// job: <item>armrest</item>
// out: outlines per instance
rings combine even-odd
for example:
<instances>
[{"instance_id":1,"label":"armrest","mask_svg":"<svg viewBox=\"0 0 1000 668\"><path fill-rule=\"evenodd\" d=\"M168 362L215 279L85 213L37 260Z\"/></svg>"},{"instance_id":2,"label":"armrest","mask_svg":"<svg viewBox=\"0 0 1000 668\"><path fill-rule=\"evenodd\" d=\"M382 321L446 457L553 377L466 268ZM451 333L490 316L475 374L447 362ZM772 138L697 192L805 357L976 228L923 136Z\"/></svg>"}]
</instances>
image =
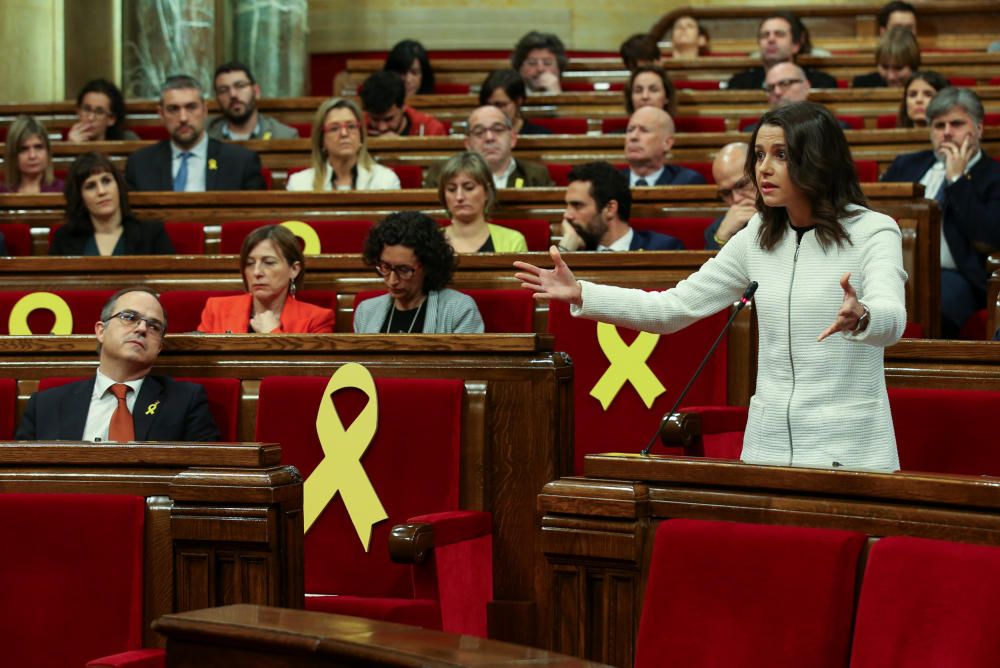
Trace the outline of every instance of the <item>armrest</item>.
<instances>
[{"instance_id":1,"label":"armrest","mask_svg":"<svg viewBox=\"0 0 1000 668\"><path fill-rule=\"evenodd\" d=\"M86 664L86 668L165 668L165 651L161 649L142 649L124 652L92 660Z\"/></svg>"},{"instance_id":2,"label":"armrest","mask_svg":"<svg viewBox=\"0 0 1000 668\"><path fill-rule=\"evenodd\" d=\"M664 426L661 436L663 444L669 446L681 446L686 456L704 456L703 436L728 432L740 432L745 430L749 408L742 406L694 406L685 408L671 416Z\"/></svg>"},{"instance_id":3,"label":"armrest","mask_svg":"<svg viewBox=\"0 0 1000 668\"><path fill-rule=\"evenodd\" d=\"M481 537L491 535L492 531L492 513L476 511L452 511L411 517L408 523L394 526L389 538L390 558L397 563L423 563L431 549Z\"/></svg>"}]
</instances>

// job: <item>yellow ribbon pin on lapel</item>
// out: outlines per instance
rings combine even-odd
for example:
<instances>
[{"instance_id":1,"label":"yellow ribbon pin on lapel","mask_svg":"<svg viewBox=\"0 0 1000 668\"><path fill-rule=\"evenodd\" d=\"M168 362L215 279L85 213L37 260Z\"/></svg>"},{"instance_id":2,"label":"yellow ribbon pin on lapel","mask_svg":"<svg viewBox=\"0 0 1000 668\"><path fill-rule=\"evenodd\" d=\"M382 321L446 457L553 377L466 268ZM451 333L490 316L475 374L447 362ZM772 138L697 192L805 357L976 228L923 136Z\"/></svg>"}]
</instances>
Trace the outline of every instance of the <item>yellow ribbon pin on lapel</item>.
<instances>
[{"instance_id":1,"label":"yellow ribbon pin on lapel","mask_svg":"<svg viewBox=\"0 0 1000 668\"><path fill-rule=\"evenodd\" d=\"M316 418L317 435L324 453L324 457L305 482L303 508L305 532L309 529L339 491L365 552L369 549L372 527L388 517L360 461L375 435L378 422L377 394L373 377L365 367L356 363L349 363L338 368L327 384ZM334 392L346 388L357 388L367 395L368 403L348 429L344 428L331 397Z\"/></svg>"},{"instance_id":2,"label":"yellow ribbon pin on lapel","mask_svg":"<svg viewBox=\"0 0 1000 668\"><path fill-rule=\"evenodd\" d=\"M216 170L218 169L218 165L216 159L209 159L208 162L208 169L211 170Z\"/></svg>"},{"instance_id":3,"label":"yellow ribbon pin on lapel","mask_svg":"<svg viewBox=\"0 0 1000 668\"><path fill-rule=\"evenodd\" d=\"M146 410L145 415L154 415L160 403L159 399L149 405Z\"/></svg>"},{"instance_id":4,"label":"yellow ribbon pin on lapel","mask_svg":"<svg viewBox=\"0 0 1000 668\"><path fill-rule=\"evenodd\" d=\"M661 394L667 390L646 363L659 341L659 335L648 332L640 332L631 345L627 345L621 337L615 326L607 323L599 322L597 326L598 343L611 364L590 391L590 395L597 398L605 411L627 381L634 386L647 408L651 407L654 400Z\"/></svg>"}]
</instances>

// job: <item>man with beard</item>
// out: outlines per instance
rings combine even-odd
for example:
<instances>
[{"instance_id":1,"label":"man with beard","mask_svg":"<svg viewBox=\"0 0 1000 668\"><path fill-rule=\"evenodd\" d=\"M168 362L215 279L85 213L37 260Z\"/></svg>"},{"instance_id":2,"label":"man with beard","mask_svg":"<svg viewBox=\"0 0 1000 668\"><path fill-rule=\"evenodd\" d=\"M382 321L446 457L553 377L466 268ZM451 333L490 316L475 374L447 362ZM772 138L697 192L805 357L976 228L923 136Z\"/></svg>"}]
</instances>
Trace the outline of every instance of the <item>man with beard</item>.
<instances>
[{"instance_id":1,"label":"man with beard","mask_svg":"<svg viewBox=\"0 0 1000 668\"><path fill-rule=\"evenodd\" d=\"M300 137L296 129L281 123L274 118L258 111L257 103L260 98L260 88L248 67L240 62L233 61L219 66L215 72L213 83L216 99L221 115L210 122L208 130L209 137L220 140L279 139L294 139Z\"/></svg>"},{"instance_id":2,"label":"man with beard","mask_svg":"<svg viewBox=\"0 0 1000 668\"><path fill-rule=\"evenodd\" d=\"M627 177L607 162L593 162L575 166L569 173L569 184L565 197L566 207L562 224L562 239L558 248L563 251L587 250L608 251L666 250L683 250L683 244L675 237L651 231L633 229L628 223L631 209L631 194Z\"/></svg>"},{"instance_id":3,"label":"man with beard","mask_svg":"<svg viewBox=\"0 0 1000 668\"><path fill-rule=\"evenodd\" d=\"M198 192L217 190L259 190L265 188L259 156L254 152L240 146L224 143L208 137L205 131L206 107L201 86L198 81L187 75L171 76L161 87L158 111L171 138L134 152L126 163L125 178L131 190L157 191Z\"/></svg>"}]
</instances>

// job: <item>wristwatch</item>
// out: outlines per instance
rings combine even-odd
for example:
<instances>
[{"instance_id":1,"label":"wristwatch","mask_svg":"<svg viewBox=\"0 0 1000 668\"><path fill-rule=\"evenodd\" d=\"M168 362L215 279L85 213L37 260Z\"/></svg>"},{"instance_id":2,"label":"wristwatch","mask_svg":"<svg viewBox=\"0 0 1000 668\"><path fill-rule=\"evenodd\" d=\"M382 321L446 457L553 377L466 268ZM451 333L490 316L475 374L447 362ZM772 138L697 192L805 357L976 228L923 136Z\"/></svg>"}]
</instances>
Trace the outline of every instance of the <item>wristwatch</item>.
<instances>
[{"instance_id":1,"label":"wristwatch","mask_svg":"<svg viewBox=\"0 0 1000 668\"><path fill-rule=\"evenodd\" d=\"M868 327L870 320L870 311L868 306L863 303L859 303L863 310L863 313L860 317L855 327L852 332L856 334L864 332Z\"/></svg>"}]
</instances>

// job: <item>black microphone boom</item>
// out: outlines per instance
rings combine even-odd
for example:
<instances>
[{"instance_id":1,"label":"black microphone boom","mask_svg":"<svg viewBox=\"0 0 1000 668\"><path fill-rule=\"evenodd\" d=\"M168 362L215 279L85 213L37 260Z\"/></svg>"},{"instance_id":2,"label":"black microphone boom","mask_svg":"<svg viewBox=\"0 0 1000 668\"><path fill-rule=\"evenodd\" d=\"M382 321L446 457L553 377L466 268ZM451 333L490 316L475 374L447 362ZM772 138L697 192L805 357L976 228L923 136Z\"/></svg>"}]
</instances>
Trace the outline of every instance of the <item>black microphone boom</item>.
<instances>
[{"instance_id":1,"label":"black microphone boom","mask_svg":"<svg viewBox=\"0 0 1000 668\"><path fill-rule=\"evenodd\" d=\"M654 444L660 436L665 425L676 412L678 407L709 360L738 314L751 300L758 286L757 281L751 281L748 285L724 327L691 378L678 397L670 411L664 415L656 431L647 446L641 451L641 455L648 456Z\"/></svg>"}]
</instances>

